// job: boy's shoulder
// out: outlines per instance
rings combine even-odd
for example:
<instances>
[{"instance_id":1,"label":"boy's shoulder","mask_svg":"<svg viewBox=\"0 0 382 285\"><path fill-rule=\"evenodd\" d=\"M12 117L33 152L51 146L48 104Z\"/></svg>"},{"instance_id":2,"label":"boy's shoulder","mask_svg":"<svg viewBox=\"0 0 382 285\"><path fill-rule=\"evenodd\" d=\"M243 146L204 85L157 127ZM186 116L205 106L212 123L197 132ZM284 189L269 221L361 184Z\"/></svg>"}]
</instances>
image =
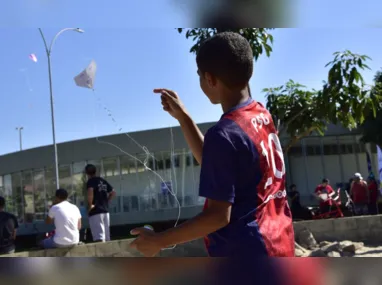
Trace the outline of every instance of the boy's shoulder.
<instances>
[{"instance_id":1,"label":"boy's shoulder","mask_svg":"<svg viewBox=\"0 0 382 285\"><path fill-rule=\"evenodd\" d=\"M240 129L236 122L232 120L222 117L216 124L209 129L208 130L205 136L205 138L209 140L209 141L213 141L226 140L231 141L233 137L237 136L240 132Z\"/></svg>"}]
</instances>

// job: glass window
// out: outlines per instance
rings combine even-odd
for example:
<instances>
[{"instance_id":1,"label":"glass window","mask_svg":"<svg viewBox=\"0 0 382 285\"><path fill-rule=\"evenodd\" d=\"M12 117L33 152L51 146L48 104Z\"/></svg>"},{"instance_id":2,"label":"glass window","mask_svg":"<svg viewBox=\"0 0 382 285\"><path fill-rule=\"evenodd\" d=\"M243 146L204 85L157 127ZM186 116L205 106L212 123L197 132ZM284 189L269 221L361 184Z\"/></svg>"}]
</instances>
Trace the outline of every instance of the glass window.
<instances>
[{"instance_id":1,"label":"glass window","mask_svg":"<svg viewBox=\"0 0 382 285\"><path fill-rule=\"evenodd\" d=\"M339 180L338 183L347 183L349 179L353 176L355 172L358 172L357 161L357 156L354 150L354 137L352 136L340 136L336 138L338 138L338 142L340 146L340 161L342 165L342 166L338 166L341 170L341 168L342 167L342 169L343 176L340 182Z\"/></svg>"},{"instance_id":2,"label":"glass window","mask_svg":"<svg viewBox=\"0 0 382 285\"><path fill-rule=\"evenodd\" d=\"M145 161L147 157L147 155L145 154L140 154L136 156L141 162L137 161L136 160L137 167L137 171L138 173L146 171L146 169L142 162L146 162ZM149 161L149 157L147 161L147 162Z\"/></svg>"},{"instance_id":3,"label":"glass window","mask_svg":"<svg viewBox=\"0 0 382 285\"><path fill-rule=\"evenodd\" d=\"M325 175L330 181L332 187L335 187L337 183L341 183L342 181L341 167L341 163L338 144L337 137L323 137L322 140L324 152L323 161L324 159L324 171ZM319 180L316 184L320 184Z\"/></svg>"},{"instance_id":4,"label":"glass window","mask_svg":"<svg viewBox=\"0 0 382 285\"><path fill-rule=\"evenodd\" d=\"M140 211L149 211L150 209L150 196L148 195L141 195L139 201L140 199Z\"/></svg>"},{"instance_id":5,"label":"glass window","mask_svg":"<svg viewBox=\"0 0 382 285\"><path fill-rule=\"evenodd\" d=\"M139 211L139 197L137 196L131 196L131 207L132 211Z\"/></svg>"},{"instance_id":6,"label":"glass window","mask_svg":"<svg viewBox=\"0 0 382 285\"><path fill-rule=\"evenodd\" d=\"M182 205L189 206L195 205L194 204L193 197L188 195L186 195L184 200L184 204Z\"/></svg>"},{"instance_id":7,"label":"glass window","mask_svg":"<svg viewBox=\"0 0 382 285\"><path fill-rule=\"evenodd\" d=\"M121 197L123 205L123 212L138 211L139 207L137 200L136 201L137 197L133 198L132 193L137 193L138 183L138 177L136 171L136 163L135 159L128 156L122 156L119 158L120 162L121 174L121 178L119 182L120 192L116 194Z\"/></svg>"},{"instance_id":8,"label":"glass window","mask_svg":"<svg viewBox=\"0 0 382 285\"><path fill-rule=\"evenodd\" d=\"M6 210L11 213L17 216L18 216L17 212L16 203L16 197L13 190L12 185L12 177L9 173L9 175L5 175L3 179L4 179L4 197L6 200Z\"/></svg>"},{"instance_id":9,"label":"glass window","mask_svg":"<svg viewBox=\"0 0 382 285\"><path fill-rule=\"evenodd\" d=\"M46 216L47 209L46 208L45 192L44 177L44 171L43 169L41 170L35 170L33 173L34 194L35 214L35 220L44 220Z\"/></svg>"},{"instance_id":10,"label":"glass window","mask_svg":"<svg viewBox=\"0 0 382 285\"><path fill-rule=\"evenodd\" d=\"M24 219L25 223L32 223L34 219L34 215L35 211L34 206L34 188L33 183L32 172L30 171L23 171L21 177L22 175L23 202L24 201L23 205L24 209Z\"/></svg>"},{"instance_id":11,"label":"glass window","mask_svg":"<svg viewBox=\"0 0 382 285\"><path fill-rule=\"evenodd\" d=\"M169 202L168 198L169 194L165 193L158 193L158 199L157 199L159 204L159 208L162 209L170 208L169 207Z\"/></svg>"},{"instance_id":12,"label":"glass window","mask_svg":"<svg viewBox=\"0 0 382 285\"><path fill-rule=\"evenodd\" d=\"M128 174L132 174L136 173L136 163L134 159L128 156L121 156L120 158L120 162L121 172L123 175Z\"/></svg>"},{"instance_id":13,"label":"glass window","mask_svg":"<svg viewBox=\"0 0 382 285\"><path fill-rule=\"evenodd\" d=\"M50 209L49 208L52 204L54 200L56 188L55 181L55 172L53 168L51 167L45 169L45 183L46 199L45 204L46 202L46 209Z\"/></svg>"},{"instance_id":14,"label":"glass window","mask_svg":"<svg viewBox=\"0 0 382 285\"><path fill-rule=\"evenodd\" d=\"M86 190L87 178L84 172L84 169L86 165L86 162L82 161L83 162L79 162L73 163L72 173L73 189L73 195L75 195L76 205L79 206L87 205L86 194Z\"/></svg>"},{"instance_id":15,"label":"glass window","mask_svg":"<svg viewBox=\"0 0 382 285\"><path fill-rule=\"evenodd\" d=\"M59 174L60 184L60 188L66 189L69 195L69 199L72 203L76 204L76 195L74 190L73 192L72 182L72 178L71 171L72 173L71 166L72 165L60 165L59 168Z\"/></svg>"},{"instance_id":16,"label":"glass window","mask_svg":"<svg viewBox=\"0 0 382 285\"><path fill-rule=\"evenodd\" d=\"M119 176L118 158L116 157L112 158L107 158L102 160L103 167L103 171L102 176L106 178L110 177Z\"/></svg>"},{"instance_id":17,"label":"glass window","mask_svg":"<svg viewBox=\"0 0 382 285\"><path fill-rule=\"evenodd\" d=\"M0 176L0 192L2 196L5 196L4 191L3 182L3 178L4 177Z\"/></svg>"},{"instance_id":18,"label":"glass window","mask_svg":"<svg viewBox=\"0 0 382 285\"><path fill-rule=\"evenodd\" d=\"M16 207L15 213L20 223L23 223L24 221L23 201L21 181L21 173L20 172L11 174L11 182L13 195L15 203L15 209Z\"/></svg>"},{"instance_id":19,"label":"glass window","mask_svg":"<svg viewBox=\"0 0 382 285\"><path fill-rule=\"evenodd\" d=\"M159 157L159 161L157 157L156 164L156 170L163 170L164 168L164 163L162 159L160 158Z\"/></svg>"},{"instance_id":20,"label":"glass window","mask_svg":"<svg viewBox=\"0 0 382 285\"><path fill-rule=\"evenodd\" d=\"M122 197L123 205L123 212L129 212L131 208L131 197L129 196L124 196Z\"/></svg>"},{"instance_id":21,"label":"glass window","mask_svg":"<svg viewBox=\"0 0 382 285\"><path fill-rule=\"evenodd\" d=\"M293 169L294 179L290 182L296 184L300 193L302 203L310 203L313 192L315 188L325 176L324 171L323 163L324 161L322 156L321 137L308 137L303 139L303 144L306 148L306 156L301 162L303 163L300 165L293 164Z\"/></svg>"}]
</instances>

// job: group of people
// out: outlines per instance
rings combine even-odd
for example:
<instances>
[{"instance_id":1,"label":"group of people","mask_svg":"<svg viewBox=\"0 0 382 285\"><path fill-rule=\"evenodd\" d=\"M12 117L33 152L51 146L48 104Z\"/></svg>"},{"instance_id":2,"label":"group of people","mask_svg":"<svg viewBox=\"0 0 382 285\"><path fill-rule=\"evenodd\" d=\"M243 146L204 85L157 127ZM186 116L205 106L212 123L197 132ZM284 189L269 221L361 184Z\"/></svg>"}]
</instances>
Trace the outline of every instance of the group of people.
<instances>
[{"instance_id":1,"label":"group of people","mask_svg":"<svg viewBox=\"0 0 382 285\"><path fill-rule=\"evenodd\" d=\"M53 204L50 208L45 222L48 224L54 224L55 228L54 234L43 240L39 246L46 249L71 247L79 244L80 240L80 231L82 228L82 221L83 215L77 206L68 201L68 192L64 189L57 189L55 195ZM104 179L96 175L97 171L96 166L88 164L85 168L85 172L88 178L87 185L87 195L88 209L87 213L89 220L89 224L94 242L104 242L110 240L110 220L108 208L109 203L116 193L111 185ZM5 211L6 202L4 197L0 197L0 254L12 254L15 250L15 242L18 225L18 220L14 215Z\"/></svg>"},{"instance_id":2,"label":"group of people","mask_svg":"<svg viewBox=\"0 0 382 285\"><path fill-rule=\"evenodd\" d=\"M373 174L370 174L366 181L365 181L360 173L356 173L353 178L349 180L348 192L354 204L354 211L356 215L366 215L368 214L373 215L378 214L378 201L380 194L378 184Z\"/></svg>"},{"instance_id":3,"label":"group of people","mask_svg":"<svg viewBox=\"0 0 382 285\"><path fill-rule=\"evenodd\" d=\"M360 173L355 173L353 178L350 179L348 185L344 188L351 200L353 213L356 215L373 215L378 214L378 199L380 194L377 182L373 174L370 174L366 182ZM328 179L323 179L321 183L316 188L313 195L319 200L320 214L324 215L332 212L336 202L334 198L338 194L332 187ZM293 217L299 219L309 219L309 212L306 207L303 207L300 202L300 194L297 190L297 186L294 184L290 186L288 194L291 202L291 206Z\"/></svg>"}]
</instances>

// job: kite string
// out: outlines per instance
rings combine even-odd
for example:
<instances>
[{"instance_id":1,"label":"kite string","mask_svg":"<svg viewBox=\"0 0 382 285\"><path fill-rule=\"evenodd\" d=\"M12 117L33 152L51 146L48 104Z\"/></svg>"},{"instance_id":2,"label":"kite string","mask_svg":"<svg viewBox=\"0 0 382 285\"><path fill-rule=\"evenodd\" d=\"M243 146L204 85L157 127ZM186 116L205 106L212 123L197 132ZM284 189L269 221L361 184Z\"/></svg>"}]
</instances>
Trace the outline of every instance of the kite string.
<instances>
[{"instance_id":1,"label":"kite string","mask_svg":"<svg viewBox=\"0 0 382 285\"><path fill-rule=\"evenodd\" d=\"M32 85L31 87L31 82L28 74L28 70L27 68L23 68L19 70L24 74L24 75L27 87L29 92L32 92L33 90Z\"/></svg>"},{"instance_id":2,"label":"kite string","mask_svg":"<svg viewBox=\"0 0 382 285\"><path fill-rule=\"evenodd\" d=\"M135 144L145 152L146 156L143 161L127 152L118 146L112 143L106 141L100 140L98 136L96 137L96 141L101 144L106 144L114 147L131 158L142 164L146 170L154 174L159 179L170 194L174 197L176 202L178 206L178 214L174 226L175 228L178 224L180 219L181 213L181 205L177 197L177 189L175 194L167 184L160 174L148 167L147 164L151 156L155 160L156 160L153 154L151 154L147 147L141 145L133 138L127 133L124 133L127 137L131 139ZM118 125L111 112L101 101L100 97L96 96L95 90L93 88L93 94L98 102L100 107L102 107L106 112L120 132L122 129ZM173 162L174 147L173 136L172 128L170 128L172 142L171 143L171 164L172 168L175 164ZM175 244L171 247L162 250L173 249L177 246ZM169 174L171 175L171 169ZM171 176L170 180L171 182Z\"/></svg>"}]
</instances>

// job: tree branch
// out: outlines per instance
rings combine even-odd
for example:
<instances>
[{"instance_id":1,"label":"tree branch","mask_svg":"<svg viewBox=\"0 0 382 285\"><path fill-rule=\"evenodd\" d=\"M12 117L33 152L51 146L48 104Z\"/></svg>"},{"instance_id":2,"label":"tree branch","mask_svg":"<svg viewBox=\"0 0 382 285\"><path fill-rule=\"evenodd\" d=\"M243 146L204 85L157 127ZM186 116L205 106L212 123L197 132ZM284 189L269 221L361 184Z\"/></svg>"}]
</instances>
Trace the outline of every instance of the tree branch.
<instances>
[{"instance_id":1,"label":"tree branch","mask_svg":"<svg viewBox=\"0 0 382 285\"><path fill-rule=\"evenodd\" d=\"M307 110L308 110L309 106L307 106L301 110L293 116L288 120L287 121L286 123L282 125L282 129L281 130L277 129L278 133L280 134L285 130L286 130L290 123L291 123L304 112Z\"/></svg>"},{"instance_id":2,"label":"tree branch","mask_svg":"<svg viewBox=\"0 0 382 285\"><path fill-rule=\"evenodd\" d=\"M317 128L315 127L311 127L302 134L298 136L292 137L290 141L284 149L284 155L287 155L291 147L297 142L303 138L309 135Z\"/></svg>"}]
</instances>

